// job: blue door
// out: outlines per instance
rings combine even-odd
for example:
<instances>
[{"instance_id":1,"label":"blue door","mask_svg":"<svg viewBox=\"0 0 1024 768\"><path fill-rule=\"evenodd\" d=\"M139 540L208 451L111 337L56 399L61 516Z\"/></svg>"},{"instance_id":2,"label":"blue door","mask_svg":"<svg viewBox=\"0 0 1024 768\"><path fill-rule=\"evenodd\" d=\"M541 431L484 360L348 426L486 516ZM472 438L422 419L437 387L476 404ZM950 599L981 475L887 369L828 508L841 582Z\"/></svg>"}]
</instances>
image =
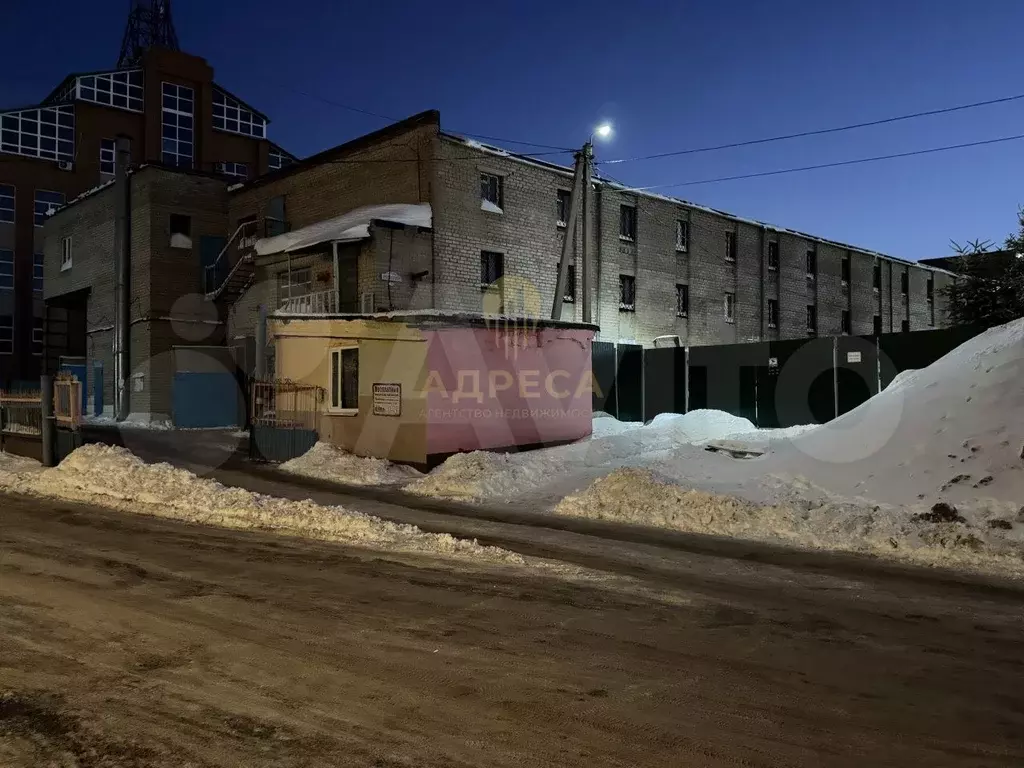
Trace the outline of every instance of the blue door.
<instances>
[{"instance_id":1,"label":"blue door","mask_svg":"<svg viewBox=\"0 0 1024 768\"><path fill-rule=\"evenodd\" d=\"M222 372L179 372L174 375L172 398L172 415L175 426L179 428L224 428L238 426L240 391L234 374Z\"/></svg>"}]
</instances>

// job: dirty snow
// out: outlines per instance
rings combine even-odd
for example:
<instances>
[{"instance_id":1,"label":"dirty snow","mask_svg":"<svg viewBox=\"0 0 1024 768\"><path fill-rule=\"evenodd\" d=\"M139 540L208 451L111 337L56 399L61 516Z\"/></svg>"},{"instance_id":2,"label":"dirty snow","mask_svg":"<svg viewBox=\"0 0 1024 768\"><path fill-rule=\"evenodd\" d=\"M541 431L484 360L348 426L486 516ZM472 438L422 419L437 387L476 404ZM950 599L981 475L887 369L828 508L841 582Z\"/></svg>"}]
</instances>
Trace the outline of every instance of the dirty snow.
<instances>
[{"instance_id":1,"label":"dirty snow","mask_svg":"<svg viewBox=\"0 0 1024 768\"><path fill-rule=\"evenodd\" d=\"M166 464L148 464L121 447L90 444L75 451L57 467L41 471L10 472L0 471L0 488L13 492L97 504L123 511L237 529L253 529L334 542L380 550L425 554L521 565L525 560L518 554L444 534L426 533L413 526L397 524L341 507L325 507L310 501L290 501L225 486Z\"/></svg>"},{"instance_id":2,"label":"dirty snow","mask_svg":"<svg viewBox=\"0 0 1024 768\"><path fill-rule=\"evenodd\" d=\"M293 474L322 479L352 485L394 485L403 484L422 476L420 472L410 467L375 458L358 456L338 448L327 442L319 442L305 454L280 465L281 470Z\"/></svg>"}]
</instances>

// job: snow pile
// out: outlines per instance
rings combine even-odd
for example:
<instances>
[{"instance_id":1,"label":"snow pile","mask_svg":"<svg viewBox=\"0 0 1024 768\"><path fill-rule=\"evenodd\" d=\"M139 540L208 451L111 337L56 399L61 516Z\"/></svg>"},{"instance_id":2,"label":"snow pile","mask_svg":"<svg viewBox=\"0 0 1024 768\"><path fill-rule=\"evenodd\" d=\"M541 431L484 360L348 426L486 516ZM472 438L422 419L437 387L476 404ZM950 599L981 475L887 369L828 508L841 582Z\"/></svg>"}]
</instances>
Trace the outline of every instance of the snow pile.
<instances>
[{"instance_id":1,"label":"snow pile","mask_svg":"<svg viewBox=\"0 0 1024 768\"><path fill-rule=\"evenodd\" d=\"M708 409L699 409L683 414L671 414L667 413L656 416L646 429L665 432L681 443L699 444L714 440L729 439L736 435L755 433L758 429L750 420L721 411Z\"/></svg>"},{"instance_id":2,"label":"snow pile","mask_svg":"<svg viewBox=\"0 0 1024 768\"><path fill-rule=\"evenodd\" d=\"M644 426L643 422L623 422L606 414L595 414L593 421L591 438L593 439L605 437L640 428Z\"/></svg>"},{"instance_id":3,"label":"snow pile","mask_svg":"<svg viewBox=\"0 0 1024 768\"><path fill-rule=\"evenodd\" d=\"M407 486L404 490L421 495L458 500L479 500L491 498L509 498L542 484L551 475L565 472L565 464L557 449L516 454L505 454L477 451L453 455L428 475ZM538 460L537 454L544 454Z\"/></svg>"},{"instance_id":4,"label":"snow pile","mask_svg":"<svg viewBox=\"0 0 1024 768\"><path fill-rule=\"evenodd\" d=\"M349 242L369 238L369 227L377 220L427 229L432 226L432 209L428 203L416 204L385 204L360 207L337 217L325 220L287 233L258 240L255 246L256 253L260 256L295 251L332 241Z\"/></svg>"},{"instance_id":5,"label":"snow pile","mask_svg":"<svg viewBox=\"0 0 1024 768\"><path fill-rule=\"evenodd\" d=\"M39 471L41 468L41 464L35 460L0 451L0 487L13 480L24 473Z\"/></svg>"},{"instance_id":6,"label":"snow pile","mask_svg":"<svg viewBox=\"0 0 1024 768\"><path fill-rule=\"evenodd\" d=\"M860 553L905 560L919 564L951 567L1024 577L1024 519L1016 520L1008 508L1003 510L1009 516L997 517L989 510L932 510L922 504L911 508L887 507L856 501L839 501L809 486L787 504L760 505L729 495L711 493L667 482L648 470L623 468L601 478L582 492L567 497L554 508L557 514L666 528L681 531L793 544L809 548Z\"/></svg>"},{"instance_id":7,"label":"snow pile","mask_svg":"<svg viewBox=\"0 0 1024 768\"><path fill-rule=\"evenodd\" d=\"M317 478L352 485L394 485L406 483L416 478L422 477L421 473L412 468L397 464L381 459L357 456L325 442L319 442L305 454L280 465L281 470L298 475Z\"/></svg>"},{"instance_id":8,"label":"snow pile","mask_svg":"<svg viewBox=\"0 0 1024 768\"><path fill-rule=\"evenodd\" d=\"M123 448L92 443L76 450L56 468L34 473L0 475L0 484L8 491L103 505L125 512L137 513L235 529L254 529L380 550L445 556L522 565L524 559L515 553L442 534L426 533L413 526L396 524L368 515L338 507L325 507L308 500L300 502L280 499L225 486L166 464L147 464Z\"/></svg>"}]
</instances>

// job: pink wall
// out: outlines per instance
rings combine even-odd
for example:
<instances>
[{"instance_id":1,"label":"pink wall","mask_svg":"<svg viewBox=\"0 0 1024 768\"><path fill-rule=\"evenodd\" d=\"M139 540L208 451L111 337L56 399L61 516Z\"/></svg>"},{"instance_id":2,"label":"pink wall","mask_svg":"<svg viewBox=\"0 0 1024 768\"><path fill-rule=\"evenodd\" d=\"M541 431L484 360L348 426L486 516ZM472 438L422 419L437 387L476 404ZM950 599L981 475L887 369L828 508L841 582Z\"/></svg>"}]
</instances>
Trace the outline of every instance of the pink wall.
<instances>
[{"instance_id":1,"label":"pink wall","mask_svg":"<svg viewBox=\"0 0 1024 768\"><path fill-rule=\"evenodd\" d=\"M478 328L455 328L423 332L428 339L427 370L427 453L432 454L558 442L582 438L592 433L591 361L592 330L547 329L518 334L518 346L513 343L513 334Z\"/></svg>"}]
</instances>

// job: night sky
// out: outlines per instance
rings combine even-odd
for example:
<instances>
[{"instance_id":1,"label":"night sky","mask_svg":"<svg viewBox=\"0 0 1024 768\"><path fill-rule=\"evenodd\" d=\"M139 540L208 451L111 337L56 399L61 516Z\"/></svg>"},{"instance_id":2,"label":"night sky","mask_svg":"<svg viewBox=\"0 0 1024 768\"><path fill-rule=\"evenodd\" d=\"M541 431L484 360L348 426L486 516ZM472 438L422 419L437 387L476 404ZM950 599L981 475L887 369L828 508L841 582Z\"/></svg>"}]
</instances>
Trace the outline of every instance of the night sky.
<instances>
[{"instance_id":1,"label":"night sky","mask_svg":"<svg viewBox=\"0 0 1024 768\"><path fill-rule=\"evenodd\" d=\"M443 129L567 147L580 145L602 119L615 124L613 139L596 147L600 161L818 129L1024 93L1020 49L1024 4L1018 0L861 0L847 4L816 1L677 2L408 2L344 3L332 0L172 0L181 48L210 60L222 85L271 116L270 137L297 155L310 154L380 127L387 121L334 106L330 100L398 119L431 107L441 110ZM907 258L946 255L950 240L990 239L1000 243L1015 227L1024 155L1024 140L885 162L778 176L657 190L727 211ZM602 170L631 185L659 185L895 153L1024 133L1023 100L885 126L745 148L604 166ZM6 65L0 83L0 106L21 106L42 99L69 72L113 68L119 51L129 0L1 0L0 48Z\"/></svg>"}]
</instances>

